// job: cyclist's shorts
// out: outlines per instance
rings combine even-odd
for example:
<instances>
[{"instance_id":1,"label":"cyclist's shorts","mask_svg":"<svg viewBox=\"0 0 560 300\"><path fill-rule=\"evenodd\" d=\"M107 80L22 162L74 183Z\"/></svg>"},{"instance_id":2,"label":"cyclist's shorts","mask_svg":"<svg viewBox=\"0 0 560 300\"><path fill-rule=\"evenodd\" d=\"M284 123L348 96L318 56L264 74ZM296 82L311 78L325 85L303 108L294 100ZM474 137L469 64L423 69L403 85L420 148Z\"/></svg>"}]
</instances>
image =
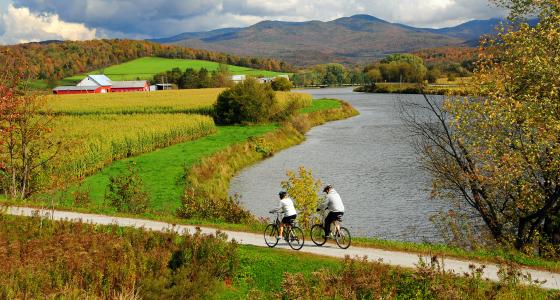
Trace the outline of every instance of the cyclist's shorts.
<instances>
[{"instance_id":1,"label":"cyclist's shorts","mask_svg":"<svg viewBox=\"0 0 560 300\"><path fill-rule=\"evenodd\" d=\"M284 224L293 224L293 223L295 220L297 216L298 215L291 215L293 216L288 216L283 218L281 222Z\"/></svg>"}]
</instances>

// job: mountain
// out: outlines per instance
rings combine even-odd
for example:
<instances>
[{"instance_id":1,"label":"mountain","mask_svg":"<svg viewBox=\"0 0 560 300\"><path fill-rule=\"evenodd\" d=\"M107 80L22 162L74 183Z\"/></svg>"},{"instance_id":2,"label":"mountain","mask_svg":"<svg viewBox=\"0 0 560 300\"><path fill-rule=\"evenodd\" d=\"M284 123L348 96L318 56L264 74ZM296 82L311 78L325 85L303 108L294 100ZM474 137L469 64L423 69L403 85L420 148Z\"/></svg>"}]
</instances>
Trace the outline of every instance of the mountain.
<instances>
[{"instance_id":1,"label":"mountain","mask_svg":"<svg viewBox=\"0 0 560 300\"><path fill-rule=\"evenodd\" d=\"M496 19L471 21L454 27L437 29L417 28L397 23L393 23L368 15L355 15L326 22L318 21L297 22L263 21L245 28L226 28L205 32L183 33L174 37L150 40L155 42L230 53L241 55L260 56L277 58L298 66L304 66L328 62L337 62L349 64L368 62L392 53L411 52L427 48L467 46L476 46L480 35L492 33L501 20Z\"/></svg>"}]
</instances>

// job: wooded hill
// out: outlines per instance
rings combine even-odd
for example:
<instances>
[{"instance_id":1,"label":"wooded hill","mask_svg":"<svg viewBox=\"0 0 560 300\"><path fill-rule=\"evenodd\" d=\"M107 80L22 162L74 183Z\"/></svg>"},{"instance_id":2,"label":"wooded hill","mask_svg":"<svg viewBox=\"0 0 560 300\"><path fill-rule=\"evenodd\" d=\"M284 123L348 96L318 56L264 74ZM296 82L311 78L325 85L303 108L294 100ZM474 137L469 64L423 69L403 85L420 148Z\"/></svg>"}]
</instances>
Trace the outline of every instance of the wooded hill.
<instances>
[{"instance_id":1,"label":"wooded hill","mask_svg":"<svg viewBox=\"0 0 560 300\"><path fill-rule=\"evenodd\" d=\"M295 71L293 67L277 59L250 57L245 57L204 50L198 50L172 45L165 45L144 41L115 39L111 40L71 41L55 41L39 43L31 43L8 46L0 46L0 64L5 68L22 68L32 79L39 79L56 80L106 67L142 57L151 56L170 58L195 59L212 61L227 64L272 71L287 72Z\"/></svg>"},{"instance_id":2,"label":"wooded hill","mask_svg":"<svg viewBox=\"0 0 560 300\"><path fill-rule=\"evenodd\" d=\"M239 55L254 55L277 58L297 66L308 66L330 62L335 62L350 65L368 63L394 53L408 53L427 48L452 47L470 47L477 46L481 35L494 33L494 29L501 21L497 19L483 20L474 20L454 27L438 29L424 28L417 28L401 24L393 23L368 15L356 15L326 22L318 21L296 22L264 21L245 28L226 28L207 32L185 33L172 37L153 40L157 42L231 53Z\"/></svg>"}]
</instances>

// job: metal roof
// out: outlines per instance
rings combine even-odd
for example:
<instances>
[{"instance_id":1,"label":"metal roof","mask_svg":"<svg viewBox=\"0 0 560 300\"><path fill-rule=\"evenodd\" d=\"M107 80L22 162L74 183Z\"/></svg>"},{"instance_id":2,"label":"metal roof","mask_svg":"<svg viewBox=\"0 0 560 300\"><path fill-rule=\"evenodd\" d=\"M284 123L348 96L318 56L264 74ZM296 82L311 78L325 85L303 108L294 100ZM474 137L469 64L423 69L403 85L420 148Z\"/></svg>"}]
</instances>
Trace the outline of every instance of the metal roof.
<instances>
[{"instance_id":1,"label":"metal roof","mask_svg":"<svg viewBox=\"0 0 560 300\"><path fill-rule=\"evenodd\" d=\"M112 87L115 88L142 88L146 86L147 85L147 81L116 81L112 82Z\"/></svg>"},{"instance_id":2,"label":"metal roof","mask_svg":"<svg viewBox=\"0 0 560 300\"><path fill-rule=\"evenodd\" d=\"M88 75L88 77L101 86L111 86L112 84L112 82L107 76L103 75Z\"/></svg>"},{"instance_id":3,"label":"metal roof","mask_svg":"<svg viewBox=\"0 0 560 300\"><path fill-rule=\"evenodd\" d=\"M60 86L53 89L55 91L72 91L89 90L95 90L100 87L98 86Z\"/></svg>"}]
</instances>

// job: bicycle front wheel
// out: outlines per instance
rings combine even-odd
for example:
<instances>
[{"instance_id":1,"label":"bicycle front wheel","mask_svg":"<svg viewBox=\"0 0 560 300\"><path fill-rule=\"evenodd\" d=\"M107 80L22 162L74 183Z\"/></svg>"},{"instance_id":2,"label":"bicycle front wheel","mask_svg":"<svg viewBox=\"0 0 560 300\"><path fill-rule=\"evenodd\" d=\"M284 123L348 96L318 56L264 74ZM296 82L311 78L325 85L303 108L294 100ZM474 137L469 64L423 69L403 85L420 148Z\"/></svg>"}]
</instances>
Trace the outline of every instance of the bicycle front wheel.
<instances>
[{"instance_id":1,"label":"bicycle front wheel","mask_svg":"<svg viewBox=\"0 0 560 300\"><path fill-rule=\"evenodd\" d=\"M268 247L274 247L278 244L278 240L277 237L279 233L278 227L274 224L270 224L265 228L264 235L265 243L266 243Z\"/></svg>"},{"instance_id":2,"label":"bicycle front wheel","mask_svg":"<svg viewBox=\"0 0 560 300\"><path fill-rule=\"evenodd\" d=\"M304 234L302 230L298 227L293 227L289 232L288 239L288 243L291 248L295 250L299 250L303 247L304 243Z\"/></svg>"},{"instance_id":3,"label":"bicycle front wheel","mask_svg":"<svg viewBox=\"0 0 560 300\"><path fill-rule=\"evenodd\" d=\"M351 237L350 233L348 229L344 227L340 227L340 230L336 233L335 238L336 242L339 247L343 249L347 249L351 244Z\"/></svg>"},{"instance_id":4,"label":"bicycle front wheel","mask_svg":"<svg viewBox=\"0 0 560 300\"><path fill-rule=\"evenodd\" d=\"M314 244L318 245L316 246L321 246L325 244L327 240L325 237L325 233L324 228L321 224L317 224L313 225L310 232L311 238Z\"/></svg>"}]
</instances>

